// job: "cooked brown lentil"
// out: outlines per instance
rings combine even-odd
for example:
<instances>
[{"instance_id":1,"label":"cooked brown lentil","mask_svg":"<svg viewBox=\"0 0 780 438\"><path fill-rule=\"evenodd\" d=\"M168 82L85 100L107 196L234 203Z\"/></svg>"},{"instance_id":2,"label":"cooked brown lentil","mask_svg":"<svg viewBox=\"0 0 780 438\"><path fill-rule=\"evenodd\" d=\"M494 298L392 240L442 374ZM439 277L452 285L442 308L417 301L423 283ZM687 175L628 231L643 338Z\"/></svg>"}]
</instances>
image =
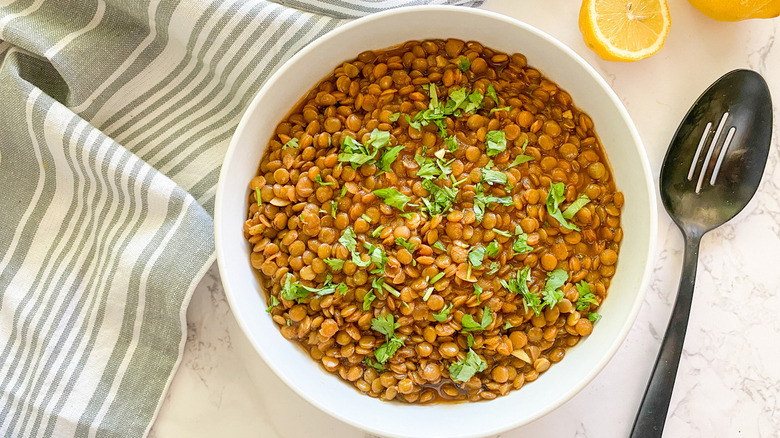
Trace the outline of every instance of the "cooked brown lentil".
<instances>
[{"instance_id":1,"label":"cooked brown lentil","mask_svg":"<svg viewBox=\"0 0 780 438\"><path fill-rule=\"evenodd\" d=\"M272 305L267 309L285 337L302 345L323 367L374 398L422 403L445 400L489 400L523 386L564 358L566 351L592 332L594 311L604 301L617 260L622 233L619 219L625 196L616 190L609 166L589 116L574 106L571 96L527 63L523 54L503 54L472 41L447 40L411 41L389 50L364 52L340 66L313 88L277 127L260 164L258 175L250 181L249 209L243 232L253 247L250 258ZM473 107L448 112L435 122L420 115L434 106L433 92L443 104L464 90L482 100ZM354 167L342 154L352 139L365 146L384 134L387 144L379 147L374 158ZM554 183L562 184L560 211L585 194L590 200L563 223L546 206ZM377 195L377 189L393 189L408 202L400 204ZM383 170L378 161L383 154L398 145L400 152ZM376 329L375 321L391 316L389 335ZM514 280L524 272L527 291L510 290ZM397 349L381 362L379 351L393 342ZM561 276L555 295L544 288L557 274ZM424 176L437 169L448 169L443 179ZM437 203L436 192L454 193L450 200ZM473 364L474 373L458 371L454 364ZM301 295L288 301L282 293L295 288ZM513 250L522 235L530 250ZM493 171L507 182L484 180ZM531 161L513 162L520 154ZM356 248L348 248L350 235Z\"/></svg>"}]
</instances>

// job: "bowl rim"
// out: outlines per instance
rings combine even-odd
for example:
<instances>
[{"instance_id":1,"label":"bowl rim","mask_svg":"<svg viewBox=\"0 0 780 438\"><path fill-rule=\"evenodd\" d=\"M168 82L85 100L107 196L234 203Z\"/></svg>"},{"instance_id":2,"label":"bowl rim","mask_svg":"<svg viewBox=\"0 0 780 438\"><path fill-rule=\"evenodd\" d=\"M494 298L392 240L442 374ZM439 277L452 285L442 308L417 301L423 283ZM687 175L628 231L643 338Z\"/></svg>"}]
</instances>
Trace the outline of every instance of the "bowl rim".
<instances>
[{"instance_id":1,"label":"bowl rim","mask_svg":"<svg viewBox=\"0 0 780 438\"><path fill-rule=\"evenodd\" d=\"M229 219L224 218L219 207L223 200L228 170L225 164L234 160L243 132L250 121L248 116L257 110L270 85L274 84L299 59L308 56L331 38L371 22L380 21L390 16L424 12L446 11L477 15L511 24L543 39L560 50L575 62L599 84L621 117L632 139L633 145L641 159L640 165L647 197L650 201L648 222L649 230L646 263L642 272L637 295L622 327L593 368L545 409L541 409L534 415L514 421L508 421L493 427L487 426L479 436L492 436L528 424L548 414L570 400L595 379L612 359L632 328L645 298L655 260L658 227L656 191L648 158L642 140L634 123L622 102L603 77L575 51L551 35L525 22L496 12L459 6L439 5L423 5L402 7L371 14L348 22L322 35L301 49L277 69L257 92L243 113L230 142L223 161L216 190L214 208L214 227L217 264L221 273L226 272L227 256L224 251L222 224ZM273 360L269 360L264 349L250 335L248 324L239 311L227 276L222 275L221 279L227 300L239 326L255 350L274 373L280 379L299 396L308 403L344 423L368 432L390 437L403 437L403 435L362 423L358 424L335 409L309 397L304 389L287 377Z\"/></svg>"}]
</instances>

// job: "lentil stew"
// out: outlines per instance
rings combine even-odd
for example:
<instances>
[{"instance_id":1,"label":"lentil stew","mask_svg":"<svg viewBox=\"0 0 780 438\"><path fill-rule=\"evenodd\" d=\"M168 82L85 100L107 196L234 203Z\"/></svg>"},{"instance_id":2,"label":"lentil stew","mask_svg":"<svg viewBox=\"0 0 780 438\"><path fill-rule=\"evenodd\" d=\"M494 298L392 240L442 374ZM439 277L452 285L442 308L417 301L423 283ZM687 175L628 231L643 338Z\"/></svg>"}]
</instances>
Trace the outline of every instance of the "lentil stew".
<instances>
[{"instance_id":1,"label":"lentil stew","mask_svg":"<svg viewBox=\"0 0 780 438\"><path fill-rule=\"evenodd\" d=\"M267 295L269 313L285 338L299 343L314 360L373 398L411 402L493 399L538 378L592 330L615 270L623 232L619 222L624 196L616 190L609 165L589 116L574 106L571 96L528 64L524 55L500 53L473 41L449 40L410 41L392 49L364 52L339 67L315 86L277 127L250 186L244 234L252 246L250 258Z\"/></svg>"}]
</instances>

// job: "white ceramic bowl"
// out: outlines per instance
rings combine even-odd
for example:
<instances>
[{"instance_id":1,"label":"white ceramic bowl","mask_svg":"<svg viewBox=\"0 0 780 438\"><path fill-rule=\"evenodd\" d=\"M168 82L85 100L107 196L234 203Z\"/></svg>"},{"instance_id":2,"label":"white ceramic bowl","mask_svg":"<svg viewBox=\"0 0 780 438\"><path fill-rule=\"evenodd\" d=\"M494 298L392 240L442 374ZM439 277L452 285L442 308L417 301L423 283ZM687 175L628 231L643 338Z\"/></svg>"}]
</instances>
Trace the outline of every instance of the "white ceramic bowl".
<instances>
[{"instance_id":1,"label":"white ceramic bowl","mask_svg":"<svg viewBox=\"0 0 780 438\"><path fill-rule=\"evenodd\" d=\"M493 435L536 419L564 403L591 381L611 358L627 334L642 303L656 237L656 208L653 185L648 163L638 134L624 107L603 79L580 57L561 43L529 25L497 14L464 8L431 6L398 9L369 16L349 23L325 35L296 54L271 77L250 104L233 137L222 168L216 197L215 222L217 256L223 283L234 315L257 351L278 376L307 401L340 420L381 436L428 437L465 437ZM266 145L277 123L306 92L341 63L368 49L380 49L415 39L448 37L479 41L486 46L505 52L526 54L529 65L537 68L571 94L576 104L591 116L612 164L615 179L626 200L622 218L624 233L619 264L606 301L599 311L603 316L592 334L568 352L564 360L552 367L537 380L510 394L488 402L418 405L380 401L361 394L339 378L326 372L298 346L284 339L265 311L266 304L248 257L250 248L241 231L247 208L248 182L254 176Z\"/></svg>"}]
</instances>

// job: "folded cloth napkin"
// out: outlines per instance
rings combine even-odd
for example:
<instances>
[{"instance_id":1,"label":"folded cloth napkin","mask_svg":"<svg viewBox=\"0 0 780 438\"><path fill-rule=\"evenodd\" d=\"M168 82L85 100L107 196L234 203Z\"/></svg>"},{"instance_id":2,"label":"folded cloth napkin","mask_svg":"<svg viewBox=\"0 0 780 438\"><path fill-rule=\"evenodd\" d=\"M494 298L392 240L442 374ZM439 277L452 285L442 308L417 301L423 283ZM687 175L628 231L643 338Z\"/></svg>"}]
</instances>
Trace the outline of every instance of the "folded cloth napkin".
<instances>
[{"instance_id":1,"label":"folded cloth napkin","mask_svg":"<svg viewBox=\"0 0 780 438\"><path fill-rule=\"evenodd\" d=\"M223 155L244 108L274 69L307 43L350 19L384 9L427 3L477 5L482 0L282 0L0 0L0 351L0 436L143 436L148 432L181 357L186 335L186 309L190 295L214 258L212 213L215 187Z\"/></svg>"}]
</instances>

